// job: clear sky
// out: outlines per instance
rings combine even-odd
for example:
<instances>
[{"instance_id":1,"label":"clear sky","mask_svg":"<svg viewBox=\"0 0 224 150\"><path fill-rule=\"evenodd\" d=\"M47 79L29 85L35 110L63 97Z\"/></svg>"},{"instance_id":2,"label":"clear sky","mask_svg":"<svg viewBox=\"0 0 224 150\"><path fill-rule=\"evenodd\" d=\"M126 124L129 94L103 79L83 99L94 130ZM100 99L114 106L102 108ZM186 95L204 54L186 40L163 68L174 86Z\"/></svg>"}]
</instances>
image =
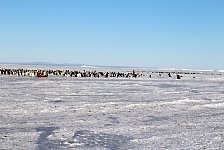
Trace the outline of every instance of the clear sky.
<instances>
[{"instance_id":1,"label":"clear sky","mask_svg":"<svg viewBox=\"0 0 224 150\"><path fill-rule=\"evenodd\" d=\"M158 67L204 69L224 69L224 0L0 0L0 62L40 62L63 63L76 63L96 65L127 66L150 67Z\"/></svg>"}]
</instances>

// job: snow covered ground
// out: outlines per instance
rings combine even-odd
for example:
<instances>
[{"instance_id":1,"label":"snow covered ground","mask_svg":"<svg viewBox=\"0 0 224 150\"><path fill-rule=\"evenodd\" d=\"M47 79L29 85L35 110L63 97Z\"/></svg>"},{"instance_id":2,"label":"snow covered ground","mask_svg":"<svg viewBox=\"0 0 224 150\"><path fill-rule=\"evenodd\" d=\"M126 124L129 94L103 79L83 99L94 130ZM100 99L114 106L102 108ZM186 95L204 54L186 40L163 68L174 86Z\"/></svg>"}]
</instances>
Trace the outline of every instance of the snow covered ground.
<instances>
[{"instance_id":1,"label":"snow covered ground","mask_svg":"<svg viewBox=\"0 0 224 150\"><path fill-rule=\"evenodd\" d=\"M183 75L182 79L178 80L174 77L170 78L164 75L160 76L155 74L151 78L145 77L134 79L118 78L75 78L57 77L51 76L45 79L32 77L0 76L0 149L15 150L24 150L75 149L81 150L88 149L106 149L110 150L127 149L145 150L152 149L168 149L172 150L177 149L196 150L207 149L211 150L224 149L224 76L206 75Z\"/></svg>"}]
</instances>

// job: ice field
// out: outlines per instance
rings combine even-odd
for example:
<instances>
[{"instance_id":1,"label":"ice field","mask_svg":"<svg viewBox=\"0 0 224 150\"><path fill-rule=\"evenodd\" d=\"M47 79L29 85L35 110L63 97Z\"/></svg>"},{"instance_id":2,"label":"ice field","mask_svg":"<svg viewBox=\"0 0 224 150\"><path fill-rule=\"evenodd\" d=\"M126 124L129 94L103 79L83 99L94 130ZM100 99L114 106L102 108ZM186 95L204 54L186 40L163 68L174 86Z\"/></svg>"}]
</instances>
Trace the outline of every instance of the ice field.
<instances>
[{"instance_id":1,"label":"ice field","mask_svg":"<svg viewBox=\"0 0 224 150\"><path fill-rule=\"evenodd\" d=\"M158 75L153 73L152 78L147 77L137 78L76 78L58 77L50 76L49 78L21 77L2 75L0 77L0 149L3 150L58 150L75 149L79 150L90 149L127 150L133 149L136 150L156 150L161 149L168 150L200 150L204 149L213 150L224 149L224 75L183 75L182 79L178 81L175 77L169 78L166 74Z\"/></svg>"}]
</instances>

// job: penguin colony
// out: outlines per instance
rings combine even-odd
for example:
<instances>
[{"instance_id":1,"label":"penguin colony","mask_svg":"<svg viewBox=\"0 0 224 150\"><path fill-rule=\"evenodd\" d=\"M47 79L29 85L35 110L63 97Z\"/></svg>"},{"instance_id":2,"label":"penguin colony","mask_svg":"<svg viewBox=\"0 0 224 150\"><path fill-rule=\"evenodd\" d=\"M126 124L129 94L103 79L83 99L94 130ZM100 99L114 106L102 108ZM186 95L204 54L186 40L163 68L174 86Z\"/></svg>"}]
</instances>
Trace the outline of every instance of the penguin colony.
<instances>
[{"instance_id":1,"label":"penguin colony","mask_svg":"<svg viewBox=\"0 0 224 150\"><path fill-rule=\"evenodd\" d=\"M53 76L57 76L74 77L93 77L97 78L104 77L106 78L111 77L116 77L131 78L135 78L143 76L142 74L138 73L136 73L133 69L133 71L129 73L111 72L106 72L88 71L79 71L61 70L39 70L21 69L10 69L0 68L0 75L6 75L23 76L29 76L34 77L32 76L37 76L38 73L41 73L42 75Z\"/></svg>"},{"instance_id":2,"label":"penguin colony","mask_svg":"<svg viewBox=\"0 0 224 150\"><path fill-rule=\"evenodd\" d=\"M125 78L138 78L144 76L148 76L150 79L152 76L151 74L157 74L161 77L162 74L166 74L169 77L171 77L175 75L177 79L181 79L183 74L190 74L194 75L199 74L204 74L200 72L175 72L159 71L155 71L150 74L144 75L143 73L135 72L135 70L134 70L130 72L123 73L119 72L115 72L89 71L80 71L62 70L42 70L24 69L12 69L0 68L0 75L8 75L21 76L25 76L36 77L38 73L40 73L44 76L55 76L74 77L89 77L100 78L104 77L105 78L113 77L120 78L118 77ZM223 75L221 74L215 74L211 73L211 75Z\"/></svg>"}]
</instances>

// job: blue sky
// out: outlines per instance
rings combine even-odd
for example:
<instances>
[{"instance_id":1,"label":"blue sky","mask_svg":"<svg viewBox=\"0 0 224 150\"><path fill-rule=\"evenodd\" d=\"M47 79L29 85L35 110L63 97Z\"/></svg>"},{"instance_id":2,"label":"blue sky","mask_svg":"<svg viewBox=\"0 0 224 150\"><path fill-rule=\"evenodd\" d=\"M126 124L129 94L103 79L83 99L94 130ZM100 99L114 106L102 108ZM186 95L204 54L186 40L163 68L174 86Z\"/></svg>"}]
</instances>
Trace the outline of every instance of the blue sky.
<instances>
[{"instance_id":1,"label":"blue sky","mask_svg":"<svg viewBox=\"0 0 224 150\"><path fill-rule=\"evenodd\" d=\"M41 62L64 63L76 63L98 65L125 66L152 67L167 67L201 69L224 69L224 1L222 0L0 0L0 62Z\"/></svg>"}]
</instances>

